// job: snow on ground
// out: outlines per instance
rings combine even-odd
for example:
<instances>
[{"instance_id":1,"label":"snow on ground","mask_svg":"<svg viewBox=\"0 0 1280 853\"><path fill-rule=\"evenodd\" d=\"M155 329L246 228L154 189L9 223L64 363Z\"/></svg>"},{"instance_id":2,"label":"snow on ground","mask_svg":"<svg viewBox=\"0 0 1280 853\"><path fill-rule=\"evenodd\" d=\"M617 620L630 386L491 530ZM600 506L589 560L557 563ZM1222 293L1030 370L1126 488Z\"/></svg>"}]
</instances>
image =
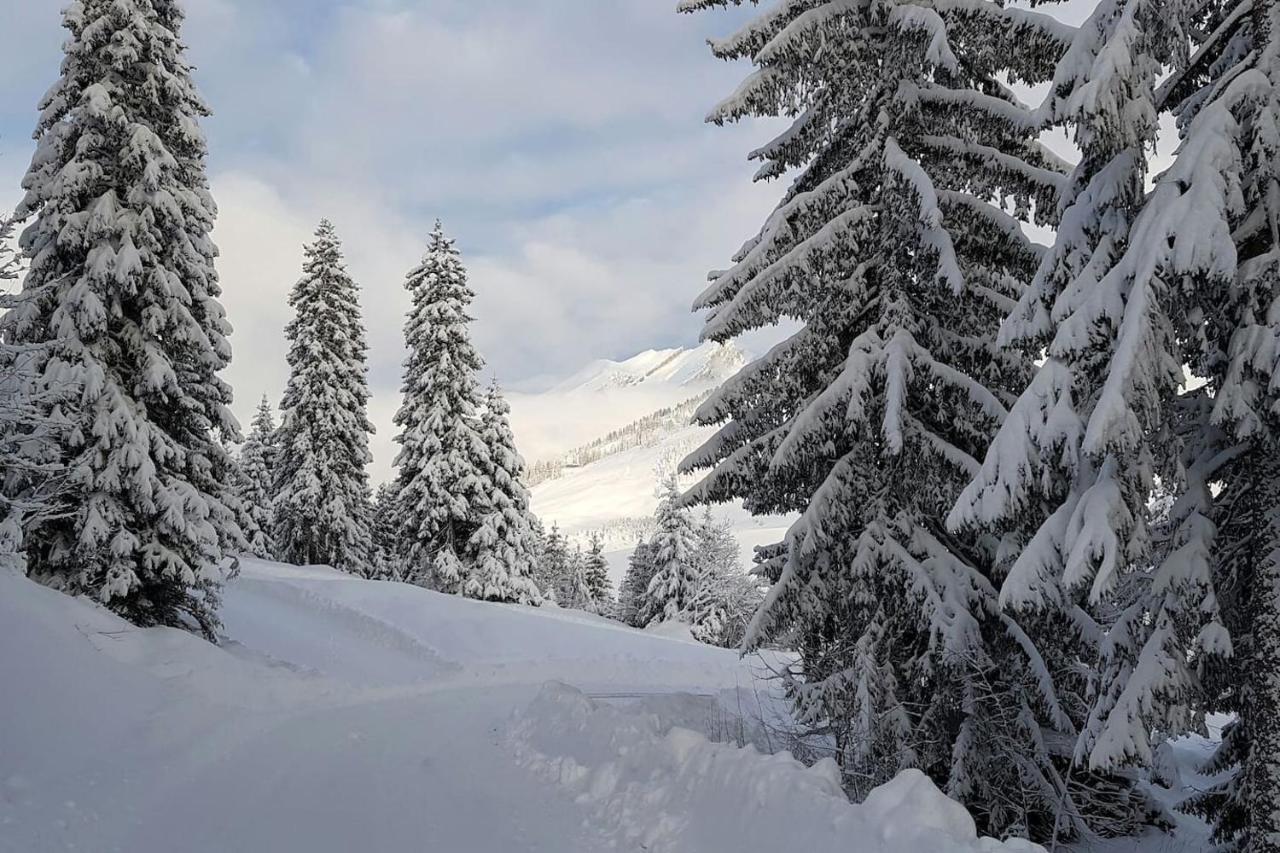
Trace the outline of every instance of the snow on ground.
<instances>
[{"instance_id":1,"label":"snow on ground","mask_svg":"<svg viewBox=\"0 0 1280 853\"><path fill-rule=\"evenodd\" d=\"M780 713L762 661L573 613L470 602L408 586L358 580L324 568L296 568L248 560L226 591L222 648L170 629L138 630L91 603L67 597L8 572L0 577L0 778L0 852L12 853L76 850L139 853L258 851L537 851L658 850L706 853L781 849L785 826L787 849L912 853L1032 850L976 840L964 815L921 779L908 775L865 806L845 802L828 765L809 770L787 757L710 741L682 725L713 734L744 729L740 708L759 721ZM764 743L769 732L757 730L738 741Z\"/></svg>"},{"instance_id":2,"label":"snow on ground","mask_svg":"<svg viewBox=\"0 0 1280 853\"><path fill-rule=\"evenodd\" d=\"M909 771L877 790L861 805L851 804L841 791L838 767L828 758L808 769L787 754L761 755L752 748L713 743L693 730L665 727L657 716L631 714L592 700L570 686L549 683L519 716L510 736L521 764L574 795L577 803L589 809L602 846L616 844L633 850L760 851L804 850L808 853L846 853L850 851L894 851L898 853L938 853L942 851L1039 851L1043 849L1024 841L999 842L978 839L972 819L963 808L946 797L920 771Z\"/></svg>"},{"instance_id":3,"label":"snow on ground","mask_svg":"<svg viewBox=\"0 0 1280 853\"><path fill-rule=\"evenodd\" d=\"M653 514L660 497L662 480L674 471L683 457L695 449L714 432L713 428L689 426L672 433L654 445L627 449L578 468L568 468L557 478L539 484L532 489L533 508L548 527L554 521L562 530L573 532L601 529L616 519L647 519Z\"/></svg>"}]
</instances>

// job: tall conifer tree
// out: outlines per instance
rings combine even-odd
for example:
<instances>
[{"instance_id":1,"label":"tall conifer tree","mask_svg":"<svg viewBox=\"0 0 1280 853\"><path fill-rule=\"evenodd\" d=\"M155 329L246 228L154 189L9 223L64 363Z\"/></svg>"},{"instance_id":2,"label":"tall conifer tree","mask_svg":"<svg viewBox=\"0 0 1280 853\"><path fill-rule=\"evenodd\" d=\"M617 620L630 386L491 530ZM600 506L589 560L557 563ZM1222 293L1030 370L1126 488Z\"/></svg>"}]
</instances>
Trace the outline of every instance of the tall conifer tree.
<instances>
[{"instance_id":1,"label":"tall conifer tree","mask_svg":"<svg viewBox=\"0 0 1280 853\"><path fill-rule=\"evenodd\" d=\"M42 459L65 468L72 487L61 492L58 511L32 517L23 534L31 576L67 591L90 594L139 624L197 624L208 637L215 633L219 568L225 549L242 543L231 509L232 465L221 439L238 440L228 385L217 376L232 357L211 240L215 211L205 172L206 145L198 124L208 111L192 82L180 33L183 12L171 0L76 0L62 14L68 34L60 78L41 103L35 155L23 184L26 194L17 216L33 220L20 239L30 264L21 299L4 320L3 337L16 345L48 344L34 351L32 399L40 401L36 420L51 418L68 426Z\"/></svg>"},{"instance_id":2,"label":"tall conifer tree","mask_svg":"<svg viewBox=\"0 0 1280 853\"><path fill-rule=\"evenodd\" d=\"M379 580L402 581L400 532L401 516L397 492L393 483L383 483L377 488L373 504L372 533L372 556L369 577Z\"/></svg>"},{"instance_id":3,"label":"tall conifer tree","mask_svg":"<svg viewBox=\"0 0 1280 853\"><path fill-rule=\"evenodd\" d=\"M1035 274L1043 252L1023 235L1020 220L1052 225L1067 167L1036 143L1043 117L1022 106L1001 80L1049 81L1075 32L1045 16L991 3L942 4L925 0L873 0L867 3L779 3L712 49L721 57L751 59L758 69L710 118L720 123L748 116L791 116L791 128L755 153L766 179L798 168L798 176L764 226L696 302L709 312L704 337L720 341L788 317L802 328L713 394L697 415L703 423L729 423L684 465L712 470L688 499L713 502L741 497L752 512L801 514L780 547L766 549L762 570L774 584L748 635L748 647L785 639L801 653L790 687L801 720L835 733L849 782L862 791L908 766L920 766L972 810L985 832L1050 837L1062 813L1072 819L1066 832L1089 832L1087 810L1075 807L1061 735L1074 733L1088 709L1060 698L1038 650L1058 639L999 610L997 592L1004 554L995 539L980 532L951 532L943 522L1031 374L1032 358L998 346L995 331ZM712 0L685 0L683 10L724 5Z\"/></svg>"},{"instance_id":4,"label":"tall conifer tree","mask_svg":"<svg viewBox=\"0 0 1280 853\"><path fill-rule=\"evenodd\" d=\"M728 521L716 521L708 508L696 527L698 542L697 554L698 582L687 616L696 638L705 642L736 647L741 641L743 631L761 602L755 582L744 573L740 563L739 546Z\"/></svg>"},{"instance_id":5,"label":"tall conifer tree","mask_svg":"<svg viewBox=\"0 0 1280 853\"><path fill-rule=\"evenodd\" d=\"M395 416L400 450L395 461L406 542L407 580L447 592L461 593L467 585L467 548L485 504L487 449L480 429L481 404L477 376L484 364L470 341L468 309L474 298L457 250L437 220L422 263L408 274L405 283L413 301L405 328L405 342L409 352L404 369L403 404Z\"/></svg>"},{"instance_id":6,"label":"tall conifer tree","mask_svg":"<svg viewBox=\"0 0 1280 853\"><path fill-rule=\"evenodd\" d=\"M566 552L564 568L557 596L557 603L564 608L592 612L593 599L587 572L586 559L579 545L571 551Z\"/></svg>"},{"instance_id":7,"label":"tall conifer tree","mask_svg":"<svg viewBox=\"0 0 1280 853\"><path fill-rule=\"evenodd\" d=\"M10 287L9 283L17 280L21 277L22 267L21 258L13 241L16 239L17 223L11 214L0 215L0 281L7 292ZM7 308L11 306L6 303L3 307Z\"/></svg>"},{"instance_id":8,"label":"tall conifer tree","mask_svg":"<svg viewBox=\"0 0 1280 853\"><path fill-rule=\"evenodd\" d=\"M375 430L367 417L366 339L360 312L357 287L345 269L340 243L333 225L326 220L319 225L313 242L305 247L304 273L289 298L296 315L286 328L290 376L281 404L281 424L278 431L274 505L274 535L280 558L293 563L310 564L322 563L357 574L367 574L371 550L368 436Z\"/></svg>"},{"instance_id":9,"label":"tall conifer tree","mask_svg":"<svg viewBox=\"0 0 1280 853\"><path fill-rule=\"evenodd\" d=\"M644 614L648 587L655 570L650 542L639 541L629 559L628 568L619 591L618 608L618 620L634 627L645 627Z\"/></svg>"},{"instance_id":10,"label":"tall conifer tree","mask_svg":"<svg viewBox=\"0 0 1280 853\"><path fill-rule=\"evenodd\" d=\"M49 349L51 342L20 344L8 340L0 333L0 566L26 571L22 550L23 528L31 522L31 516L56 508L52 493L66 486L64 470L58 461L56 433L66 427L49 419L49 407L41 404L40 396L49 397L49 389L41 390L36 372L40 359L40 350ZM12 292L13 283L22 277L23 264L15 243L17 222L10 216L0 216L0 310L10 311L23 299Z\"/></svg>"},{"instance_id":11,"label":"tall conifer tree","mask_svg":"<svg viewBox=\"0 0 1280 853\"><path fill-rule=\"evenodd\" d=\"M1072 128L1083 155L1064 188L1056 243L1002 329L1001 343L1047 357L988 450L983 466L950 515L951 528L1000 536L1002 552L1000 602L1037 640L1043 677L1066 716L1063 732L1073 736L1078 813L1104 811L1120 756L1100 757L1114 745L1114 728L1106 718L1130 702L1110 689L1136 665L1129 639L1152 619L1161 635L1178 616L1140 591L1153 553L1147 514L1165 415L1181 379L1176 300L1153 270L1134 262L1153 237L1148 223L1135 216L1144 200L1147 159L1158 130L1155 84L1174 41L1167 8L1147 0L1103 0L1083 26L1059 66L1045 110L1047 122ZM1168 648L1164 665L1175 680L1188 666L1177 650ZM1082 679L1081 661L1101 672ZM1163 705L1176 717L1180 699Z\"/></svg>"},{"instance_id":12,"label":"tall conifer tree","mask_svg":"<svg viewBox=\"0 0 1280 853\"><path fill-rule=\"evenodd\" d=\"M540 553L535 579L547 600L562 604L561 597L565 590L569 556L568 544L558 528L558 524L553 522L551 530L545 534Z\"/></svg>"}]
</instances>

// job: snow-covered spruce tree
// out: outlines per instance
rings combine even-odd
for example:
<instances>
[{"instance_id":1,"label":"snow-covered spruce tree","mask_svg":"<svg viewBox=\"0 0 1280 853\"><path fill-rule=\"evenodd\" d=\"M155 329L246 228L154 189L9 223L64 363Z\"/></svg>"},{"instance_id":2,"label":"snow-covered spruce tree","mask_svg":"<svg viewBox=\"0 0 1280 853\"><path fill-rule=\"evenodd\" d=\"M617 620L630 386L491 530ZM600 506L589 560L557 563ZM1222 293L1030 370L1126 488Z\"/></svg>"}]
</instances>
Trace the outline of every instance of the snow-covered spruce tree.
<instances>
[{"instance_id":1,"label":"snow-covered spruce tree","mask_svg":"<svg viewBox=\"0 0 1280 853\"><path fill-rule=\"evenodd\" d=\"M568 546L564 537L560 532L557 523L553 522L551 530L545 534L540 552L535 578L546 599L560 604L566 583L566 577L568 561Z\"/></svg>"},{"instance_id":2,"label":"snow-covered spruce tree","mask_svg":"<svg viewBox=\"0 0 1280 853\"><path fill-rule=\"evenodd\" d=\"M598 533L593 532L590 538L589 549L585 556L586 579L590 593L589 611L597 614L609 616L614 615L615 605L612 583L609 577L609 567L603 551L603 545Z\"/></svg>"},{"instance_id":3,"label":"snow-covered spruce tree","mask_svg":"<svg viewBox=\"0 0 1280 853\"><path fill-rule=\"evenodd\" d=\"M223 500L240 532L240 541L229 544L226 550L230 554L245 554L257 557L265 557L254 550L254 543L259 542L263 539L263 533L251 506L242 496L249 490L248 481L242 468L240 458L233 448L224 445L224 449L228 452L230 461L229 480L231 486ZM232 566L233 573L238 573L238 566ZM228 578L235 576L231 574Z\"/></svg>"},{"instance_id":4,"label":"snow-covered spruce tree","mask_svg":"<svg viewBox=\"0 0 1280 853\"><path fill-rule=\"evenodd\" d=\"M484 478L475 526L468 540L465 555L468 567L462 592L468 597L491 601L538 605L543 598L535 577L538 556L535 519L529 507L529 495L523 483L524 463L516 449L508 418L510 410L495 381L487 393L480 421L480 436L485 449L482 472Z\"/></svg>"},{"instance_id":5,"label":"snow-covered spruce tree","mask_svg":"<svg viewBox=\"0 0 1280 853\"><path fill-rule=\"evenodd\" d=\"M171 0L79 1L64 10L63 23L68 32L60 78L42 101L35 154L23 184L26 194L16 215L31 220L20 241L30 264L21 297L4 319L3 338L16 346L32 348L34 420L51 420L67 426L42 460L64 466L69 484L54 509L24 523L24 545L31 577L64 590L92 595L137 624L196 625L209 638L216 634L219 569L225 550L242 542L230 507L231 461L220 440L238 440L237 426L228 409L232 391L218 376L231 357L210 235L216 217L205 174L206 146L198 124L208 111L194 88L180 35L182 10Z\"/></svg>"},{"instance_id":6,"label":"snow-covered spruce tree","mask_svg":"<svg viewBox=\"0 0 1280 853\"><path fill-rule=\"evenodd\" d=\"M486 444L480 432L480 395L476 379L483 362L470 341L468 308L474 297L453 241L445 236L442 225L437 221L421 264L407 275L406 286L413 300L404 331L409 354L405 363L402 406L395 416L400 450L395 461L403 514L408 581L446 592L461 593L467 585L466 549L486 500L484 473L488 465Z\"/></svg>"},{"instance_id":7,"label":"snow-covered spruce tree","mask_svg":"<svg viewBox=\"0 0 1280 853\"><path fill-rule=\"evenodd\" d=\"M587 573L587 562L579 545L566 553L565 564L557 596L558 604L564 608L593 612L594 601Z\"/></svg>"},{"instance_id":8,"label":"snow-covered spruce tree","mask_svg":"<svg viewBox=\"0 0 1280 853\"><path fill-rule=\"evenodd\" d=\"M1125 830L1136 816L1111 788L1127 784L1113 773L1132 761L1151 762L1149 730L1185 730L1193 701L1185 624L1190 591L1199 587L1193 611L1206 591L1205 522L1198 513L1180 519L1176 546L1145 583L1154 555L1146 517L1159 447L1169 447L1166 417L1182 378L1179 330L1188 327L1176 292L1168 289L1152 247L1161 240L1158 223L1135 215L1143 203L1147 158L1157 130L1156 80L1175 43L1167 4L1145 0L1102 0L1060 64L1047 105L1049 121L1072 128L1083 156L1064 189L1056 243L1002 330L1001 343L1048 356L986 454L983 467L950 514L951 528L1001 537L1001 604L1033 638L1059 638L1057 643L1036 642L1043 664L1041 676L1063 714L1061 733L1075 734L1073 796L1054 835L1086 822L1101 831ZM1075 675L1081 661L1099 661L1101 683Z\"/></svg>"},{"instance_id":9,"label":"snow-covered spruce tree","mask_svg":"<svg viewBox=\"0 0 1280 853\"><path fill-rule=\"evenodd\" d=\"M694 637L706 643L719 644L729 618L727 607L730 594L730 583L734 574L742 574L737 566L738 554L737 544L727 523L717 523L708 506L701 517L695 524L696 546L693 562L698 583L685 609L684 619L690 624Z\"/></svg>"},{"instance_id":10,"label":"snow-covered spruce tree","mask_svg":"<svg viewBox=\"0 0 1280 853\"><path fill-rule=\"evenodd\" d=\"M680 494L674 474L664 485L664 494L655 513L656 531L650 542L654 572L649 582L641 610L642 624L679 619L686 616L701 581L702 567L699 563L699 538L698 531L689 511L681 505Z\"/></svg>"},{"instance_id":11,"label":"snow-covered spruce tree","mask_svg":"<svg viewBox=\"0 0 1280 853\"><path fill-rule=\"evenodd\" d=\"M370 555L370 490L366 467L371 460L367 439L374 429L367 416L366 344L356 285L345 269L340 242L331 222L321 221L312 244L306 245L302 277L294 287L289 302L296 315L286 328L290 374L281 404L281 423L277 433L273 532L279 559L300 564L326 564L354 574L367 574Z\"/></svg>"},{"instance_id":12,"label":"snow-covered spruce tree","mask_svg":"<svg viewBox=\"0 0 1280 853\"><path fill-rule=\"evenodd\" d=\"M246 514L251 519L250 530L245 531L250 553L263 559L273 559L276 551L272 535L275 446L275 426L271 406L264 394L254 416L250 431L239 451L240 484L237 493Z\"/></svg>"},{"instance_id":13,"label":"snow-covered spruce tree","mask_svg":"<svg viewBox=\"0 0 1280 853\"><path fill-rule=\"evenodd\" d=\"M11 214L0 215L0 286L7 295L11 287L10 283L18 280L21 276L23 269L22 260L15 242L17 235L17 222Z\"/></svg>"},{"instance_id":14,"label":"snow-covered spruce tree","mask_svg":"<svg viewBox=\"0 0 1280 853\"><path fill-rule=\"evenodd\" d=\"M739 546L728 522L717 521L708 510L697 526L698 542L696 564L699 581L691 602L687 608L687 618L697 639L707 643L736 648L744 637L746 628L762 600L757 581L744 573L739 558Z\"/></svg>"},{"instance_id":15,"label":"snow-covered spruce tree","mask_svg":"<svg viewBox=\"0 0 1280 853\"><path fill-rule=\"evenodd\" d=\"M763 602L764 592L758 580L754 575L740 571L728 577L722 596L723 623L718 636L714 641L717 645L737 649L742 645L751 621Z\"/></svg>"},{"instance_id":16,"label":"snow-covered spruce tree","mask_svg":"<svg viewBox=\"0 0 1280 853\"><path fill-rule=\"evenodd\" d=\"M1273 0L1225 0L1181 7L1183 28L1197 44L1193 56L1162 88L1164 103L1178 115L1181 141L1174 164L1156 184L1141 215L1153 229L1145 263L1160 268L1170 291L1182 299L1193 329L1187 336L1191 371L1206 380L1203 388L1185 393L1179 409L1187 487L1174 510L1180 524L1165 557L1165 599L1175 599L1167 609L1183 619L1146 637L1137 668L1118 688L1116 737L1099 741L1103 760L1143 753L1145 730L1168 724L1142 715L1153 704L1161 710L1171 692L1180 700L1189 677L1184 666L1172 671L1179 681L1152 669L1185 648L1194 652L1200 677L1196 707L1235 715L1209 768L1223 780L1193 800L1192 807L1211 819L1223 849L1263 853L1280 852L1280 375L1280 38L1280 5Z\"/></svg>"},{"instance_id":17,"label":"snow-covered spruce tree","mask_svg":"<svg viewBox=\"0 0 1280 853\"><path fill-rule=\"evenodd\" d=\"M28 396L19 354L8 347L7 342L0 337L0 471L5 472L0 484L0 568L20 567L22 513L21 501L22 475L19 468L28 454L23 452L20 433L30 418L26 414ZM16 223L10 215L0 215L0 301L0 310L8 311L12 306L11 283L20 278L22 266L14 241L16 234Z\"/></svg>"},{"instance_id":18,"label":"snow-covered spruce tree","mask_svg":"<svg viewBox=\"0 0 1280 853\"><path fill-rule=\"evenodd\" d=\"M48 348L49 342L17 346L0 335L0 568L11 568L25 572L25 561L22 554L22 531L29 518L54 507L53 492L67 486L64 469L57 459L55 433L63 427L49 419L46 407L40 405L36 374L39 350ZM22 277L23 265L15 244L17 222L8 215L0 217L0 309L7 312L15 308L20 298L12 293L13 283Z\"/></svg>"},{"instance_id":19,"label":"snow-covered spruce tree","mask_svg":"<svg viewBox=\"0 0 1280 853\"><path fill-rule=\"evenodd\" d=\"M624 623L636 627L645 627L642 619L648 587L656 568L652 556L652 545L646 541L639 541L629 559L628 568L619 591L617 618Z\"/></svg>"},{"instance_id":20,"label":"snow-covered spruce tree","mask_svg":"<svg viewBox=\"0 0 1280 853\"><path fill-rule=\"evenodd\" d=\"M712 468L686 500L712 503L741 497L751 512L802 514L763 566L774 584L746 639L747 648L782 640L801 654L788 682L801 722L834 734L847 781L860 794L907 766L919 766L970 807L985 833L1048 835L1066 796L1065 756L1049 755L1040 735L1071 727L1040 681L1035 643L996 607L997 544L987 535L949 532L942 523L1030 375L1031 359L996 346L996 329L1036 271L1042 251L1023 235L1019 219L1052 220L1066 167L1035 143L1041 122L999 80L1047 81L1073 32L1043 16L990 3L873 0L865 3L779 3L712 49L723 58L752 60L758 69L710 118L715 122L781 114L794 119L790 128L756 153L764 179L799 170L777 209L695 304L709 312L703 337L721 341L788 317L802 328L723 386L698 411L700 422L725 426L683 464L686 470ZM977 724L1011 707L1029 710L1003 740L972 737ZM987 786L972 785L979 765L999 770ZM687 0L684 10L722 5L712 0Z\"/></svg>"},{"instance_id":21,"label":"snow-covered spruce tree","mask_svg":"<svg viewBox=\"0 0 1280 853\"><path fill-rule=\"evenodd\" d=\"M371 535L372 541L372 557L370 561L370 578L378 580L401 581L400 512L397 495L394 484L382 483L376 491L373 503Z\"/></svg>"},{"instance_id":22,"label":"snow-covered spruce tree","mask_svg":"<svg viewBox=\"0 0 1280 853\"><path fill-rule=\"evenodd\" d=\"M697 524L699 563L715 569L719 574L742 573L739 546L731 525L727 520L717 520L708 507Z\"/></svg>"}]
</instances>

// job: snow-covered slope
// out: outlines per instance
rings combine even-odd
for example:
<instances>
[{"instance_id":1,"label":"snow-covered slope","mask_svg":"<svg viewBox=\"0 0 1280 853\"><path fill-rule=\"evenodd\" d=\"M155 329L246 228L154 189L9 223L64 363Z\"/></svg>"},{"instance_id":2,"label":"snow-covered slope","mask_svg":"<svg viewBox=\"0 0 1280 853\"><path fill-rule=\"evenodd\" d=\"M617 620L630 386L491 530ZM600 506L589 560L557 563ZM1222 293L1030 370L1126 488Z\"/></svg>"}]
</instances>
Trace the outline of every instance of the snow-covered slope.
<instances>
[{"instance_id":1,"label":"snow-covered slope","mask_svg":"<svg viewBox=\"0 0 1280 853\"><path fill-rule=\"evenodd\" d=\"M296 568L248 560L224 602L227 640L220 649L174 629L136 629L87 601L68 598L6 571L0 579L0 852L35 853L69 850L140 853L418 851L575 853L610 849L708 853L789 849L874 853L1011 853L1039 848L977 840L967 816L918 776L908 774L865 806L850 805L840 793L828 763L808 769L785 755L767 756L704 736L770 685L755 681L764 668L731 652L638 632L589 616L465 601L401 585L358 580L323 568Z\"/></svg>"},{"instance_id":2,"label":"snow-covered slope","mask_svg":"<svg viewBox=\"0 0 1280 853\"><path fill-rule=\"evenodd\" d=\"M649 445L616 452L585 466L564 468L558 476L537 485L532 489L534 509L547 525L554 523L569 533L581 533L591 530L603 530L608 534L610 526L621 520L647 521L656 507L663 479L674 470L680 459L704 439L709 430L696 426L685 426L660 435ZM620 532L624 539L631 539L631 531Z\"/></svg>"},{"instance_id":3,"label":"snow-covered slope","mask_svg":"<svg viewBox=\"0 0 1280 853\"><path fill-rule=\"evenodd\" d=\"M661 482L687 453L698 446L711 433L709 428L687 426L665 434L647 446L624 450L582 467L564 469L558 477L544 481L532 489L532 507L548 527L554 523L571 536L580 538L593 531L601 534L610 560L612 578L616 587L625 571L626 561L636 542L652 533L651 519L659 501ZM743 567L750 566L755 547L780 541L790 521L784 517L753 518L736 503L712 508L713 516L729 521L739 542ZM683 478L682 485L691 484L692 478Z\"/></svg>"},{"instance_id":4,"label":"snow-covered slope","mask_svg":"<svg viewBox=\"0 0 1280 853\"><path fill-rule=\"evenodd\" d=\"M592 363L566 379L548 381L544 390L509 394L512 422L520 451L529 463L553 458L656 411L682 403L713 388L737 372L748 357L735 346L709 343L696 347L646 351L622 362L603 360Z\"/></svg>"},{"instance_id":5,"label":"snow-covered slope","mask_svg":"<svg viewBox=\"0 0 1280 853\"><path fill-rule=\"evenodd\" d=\"M695 404L744 365L747 355L731 345L707 344L694 348L647 351L623 362L598 361L543 394L513 396L513 422L521 451L537 472L537 484L532 488L533 507L548 528L553 524L577 539L595 531L604 538L615 584L620 582L628 556L639 538L648 535L664 478L674 471L682 458L713 434L714 428L689 425ZM753 518L737 505L713 508L713 515L730 521L741 544L743 567L750 565L754 547L778 541L788 525L788 518Z\"/></svg>"}]
</instances>

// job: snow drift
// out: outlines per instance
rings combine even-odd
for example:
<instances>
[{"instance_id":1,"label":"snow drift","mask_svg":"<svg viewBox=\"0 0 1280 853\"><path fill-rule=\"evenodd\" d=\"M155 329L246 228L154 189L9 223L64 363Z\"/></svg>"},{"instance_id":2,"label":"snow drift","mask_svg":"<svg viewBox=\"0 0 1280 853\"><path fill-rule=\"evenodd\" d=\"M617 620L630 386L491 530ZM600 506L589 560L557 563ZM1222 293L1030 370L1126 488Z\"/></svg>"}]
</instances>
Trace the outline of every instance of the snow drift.
<instances>
[{"instance_id":1,"label":"snow drift","mask_svg":"<svg viewBox=\"0 0 1280 853\"><path fill-rule=\"evenodd\" d=\"M594 701L569 685L548 683L513 723L509 738L520 762L546 780L566 788L580 804L591 809L599 832L606 837L615 835L645 851L804 850L808 853L1015 853L1044 853L1041 847L1019 839L1004 842L978 837L972 818L919 771L907 771L873 792L862 805L850 804L841 789L838 768L829 758L807 768L786 753L762 755L753 748L714 743L688 729L664 727L655 715L628 713Z\"/></svg>"}]
</instances>

